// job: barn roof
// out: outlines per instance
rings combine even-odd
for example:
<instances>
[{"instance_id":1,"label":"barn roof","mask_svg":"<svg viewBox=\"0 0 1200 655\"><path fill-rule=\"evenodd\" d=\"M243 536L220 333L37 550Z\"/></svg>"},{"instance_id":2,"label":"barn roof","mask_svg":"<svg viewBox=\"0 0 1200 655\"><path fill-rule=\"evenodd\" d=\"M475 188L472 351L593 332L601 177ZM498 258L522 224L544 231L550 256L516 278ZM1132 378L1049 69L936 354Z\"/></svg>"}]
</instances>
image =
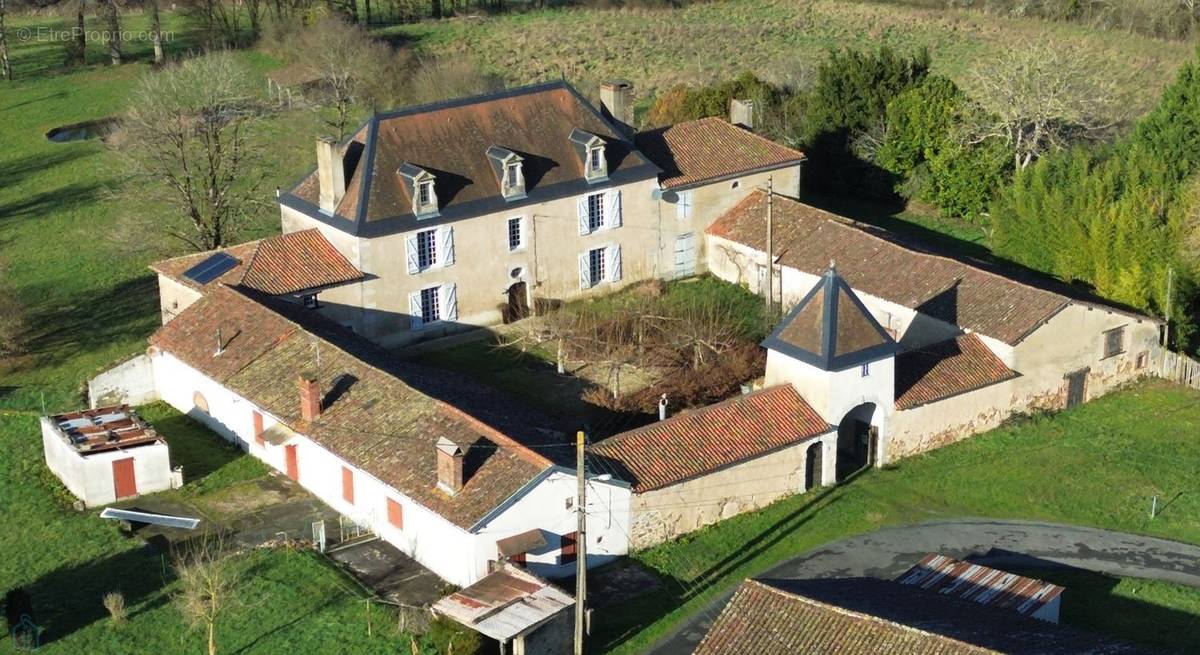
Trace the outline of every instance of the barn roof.
<instances>
[{"instance_id":1,"label":"barn roof","mask_svg":"<svg viewBox=\"0 0 1200 655\"><path fill-rule=\"evenodd\" d=\"M1014 378L1018 375L1007 366L974 334L967 334L902 353L897 356L895 371L895 404L898 409L908 409L979 389Z\"/></svg>"},{"instance_id":2,"label":"barn roof","mask_svg":"<svg viewBox=\"0 0 1200 655\"><path fill-rule=\"evenodd\" d=\"M775 254L780 265L821 276L831 258L837 260L845 279L855 290L913 309L925 315L1015 345L1073 302L1149 321L1157 320L1110 304L1074 288L1045 279L1018 279L1013 271L1001 271L987 263L938 255L879 229L864 225L776 194L773 207ZM766 193L757 190L709 226L708 233L763 252L765 248Z\"/></svg>"},{"instance_id":3,"label":"barn roof","mask_svg":"<svg viewBox=\"0 0 1200 655\"><path fill-rule=\"evenodd\" d=\"M611 468L618 476L632 484L634 493L650 491L717 470L826 433L832 429L800 396L791 385L780 385L734 398L607 438L591 449L604 468Z\"/></svg>"},{"instance_id":4,"label":"barn roof","mask_svg":"<svg viewBox=\"0 0 1200 655\"><path fill-rule=\"evenodd\" d=\"M797 165L806 158L802 152L774 142L718 117L707 117L640 133L635 136L635 145L662 171L659 176L660 185L666 189L682 189L735 176Z\"/></svg>"}]
</instances>

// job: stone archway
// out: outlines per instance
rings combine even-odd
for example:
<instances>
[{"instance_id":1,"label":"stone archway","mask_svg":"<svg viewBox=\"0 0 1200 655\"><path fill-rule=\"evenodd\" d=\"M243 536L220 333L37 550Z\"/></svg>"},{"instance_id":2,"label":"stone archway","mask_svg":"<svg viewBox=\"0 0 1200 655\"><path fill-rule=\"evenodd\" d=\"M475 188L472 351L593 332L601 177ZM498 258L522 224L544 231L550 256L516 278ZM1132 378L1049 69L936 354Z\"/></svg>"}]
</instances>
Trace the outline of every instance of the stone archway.
<instances>
[{"instance_id":1,"label":"stone archway","mask_svg":"<svg viewBox=\"0 0 1200 655\"><path fill-rule=\"evenodd\" d=\"M879 409L875 403L868 402L856 406L845 415L838 426L836 469L836 478L839 482L873 463L878 451L879 434L877 414Z\"/></svg>"}]
</instances>

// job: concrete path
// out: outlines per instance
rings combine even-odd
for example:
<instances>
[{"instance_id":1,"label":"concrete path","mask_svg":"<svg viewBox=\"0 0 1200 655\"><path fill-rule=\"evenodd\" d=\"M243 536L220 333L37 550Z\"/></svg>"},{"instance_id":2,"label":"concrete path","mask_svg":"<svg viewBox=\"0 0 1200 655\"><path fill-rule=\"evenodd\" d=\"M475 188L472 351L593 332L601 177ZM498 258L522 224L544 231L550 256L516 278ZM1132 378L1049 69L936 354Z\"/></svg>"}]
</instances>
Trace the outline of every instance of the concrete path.
<instances>
[{"instance_id":1,"label":"concrete path","mask_svg":"<svg viewBox=\"0 0 1200 655\"><path fill-rule=\"evenodd\" d=\"M766 578L834 578L863 576L891 579L909 568L927 553L938 553L997 567L1013 566L1032 568L1064 566L1124 577L1148 578L1200 588L1200 547L1166 540L1095 529L1057 524L979 519L942 521L890 528L828 544L787 561L755 577ZM684 625L649 651L655 655L690 655L732 594L732 589L691 617Z\"/></svg>"}]
</instances>

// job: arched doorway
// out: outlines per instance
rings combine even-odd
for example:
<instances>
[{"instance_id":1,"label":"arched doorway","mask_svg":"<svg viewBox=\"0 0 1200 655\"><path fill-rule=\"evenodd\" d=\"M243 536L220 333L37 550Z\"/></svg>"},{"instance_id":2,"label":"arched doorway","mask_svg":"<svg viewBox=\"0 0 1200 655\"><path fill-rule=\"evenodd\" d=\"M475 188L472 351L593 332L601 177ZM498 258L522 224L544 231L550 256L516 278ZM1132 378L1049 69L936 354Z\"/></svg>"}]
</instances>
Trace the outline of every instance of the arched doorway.
<instances>
[{"instance_id":1,"label":"arched doorway","mask_svg":"<svg viewBox=\"0 0 1200 655\"><path fill-rule=\"evenodd\" d=\"M849 411L838 425L838 433L836 468L836 479L841 481L854 473L871 464L878 447L878 427L876 418L877 406L873 403L864 403Z\"/></svg>"},{"instance_id":2,"label":"arched doorway","mask_svg":"<svg viewBox=\"0 0 1200 655\"><path fill-rule=\"evenodd\" d=\"M507 292L507 303L504 312L503 318L505 323L511 323L525 318L529 316L529 309L527 288L527 284L523 281L519 281L509 286Z\"/></svg>"},{"instance_id":3,"label":"arched doorway","mask_svg":"<svg viewBox=\"0 0 1200 655\"><path fill-rule=\"evenodd\" d=\"M822 485L823 479L823 444L820 440L807 447L805 459L804 491L808 491L813 489Z\"/></svg>"}]
</instances>

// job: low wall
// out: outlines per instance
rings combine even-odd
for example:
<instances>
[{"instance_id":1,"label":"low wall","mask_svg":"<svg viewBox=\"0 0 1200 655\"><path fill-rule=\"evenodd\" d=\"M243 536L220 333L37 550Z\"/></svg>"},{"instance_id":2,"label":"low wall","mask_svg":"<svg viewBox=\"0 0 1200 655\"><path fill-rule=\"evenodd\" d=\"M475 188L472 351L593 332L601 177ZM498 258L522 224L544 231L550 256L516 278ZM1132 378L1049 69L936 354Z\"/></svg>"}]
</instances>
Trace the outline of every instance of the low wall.
<instances>
[{"instance_id":1,"label":"low wall","mask_svg":"<svg viewBox=\"0 0 1200 655\"><path fill-rule=\"evenodd\" d=\"M96 376L88 381L88 399L89 407L93 408L123 404L138 405L160 399L155 384L153 369L150 358L144 354L140 354Z\"/></svg>"}]
</instances>

